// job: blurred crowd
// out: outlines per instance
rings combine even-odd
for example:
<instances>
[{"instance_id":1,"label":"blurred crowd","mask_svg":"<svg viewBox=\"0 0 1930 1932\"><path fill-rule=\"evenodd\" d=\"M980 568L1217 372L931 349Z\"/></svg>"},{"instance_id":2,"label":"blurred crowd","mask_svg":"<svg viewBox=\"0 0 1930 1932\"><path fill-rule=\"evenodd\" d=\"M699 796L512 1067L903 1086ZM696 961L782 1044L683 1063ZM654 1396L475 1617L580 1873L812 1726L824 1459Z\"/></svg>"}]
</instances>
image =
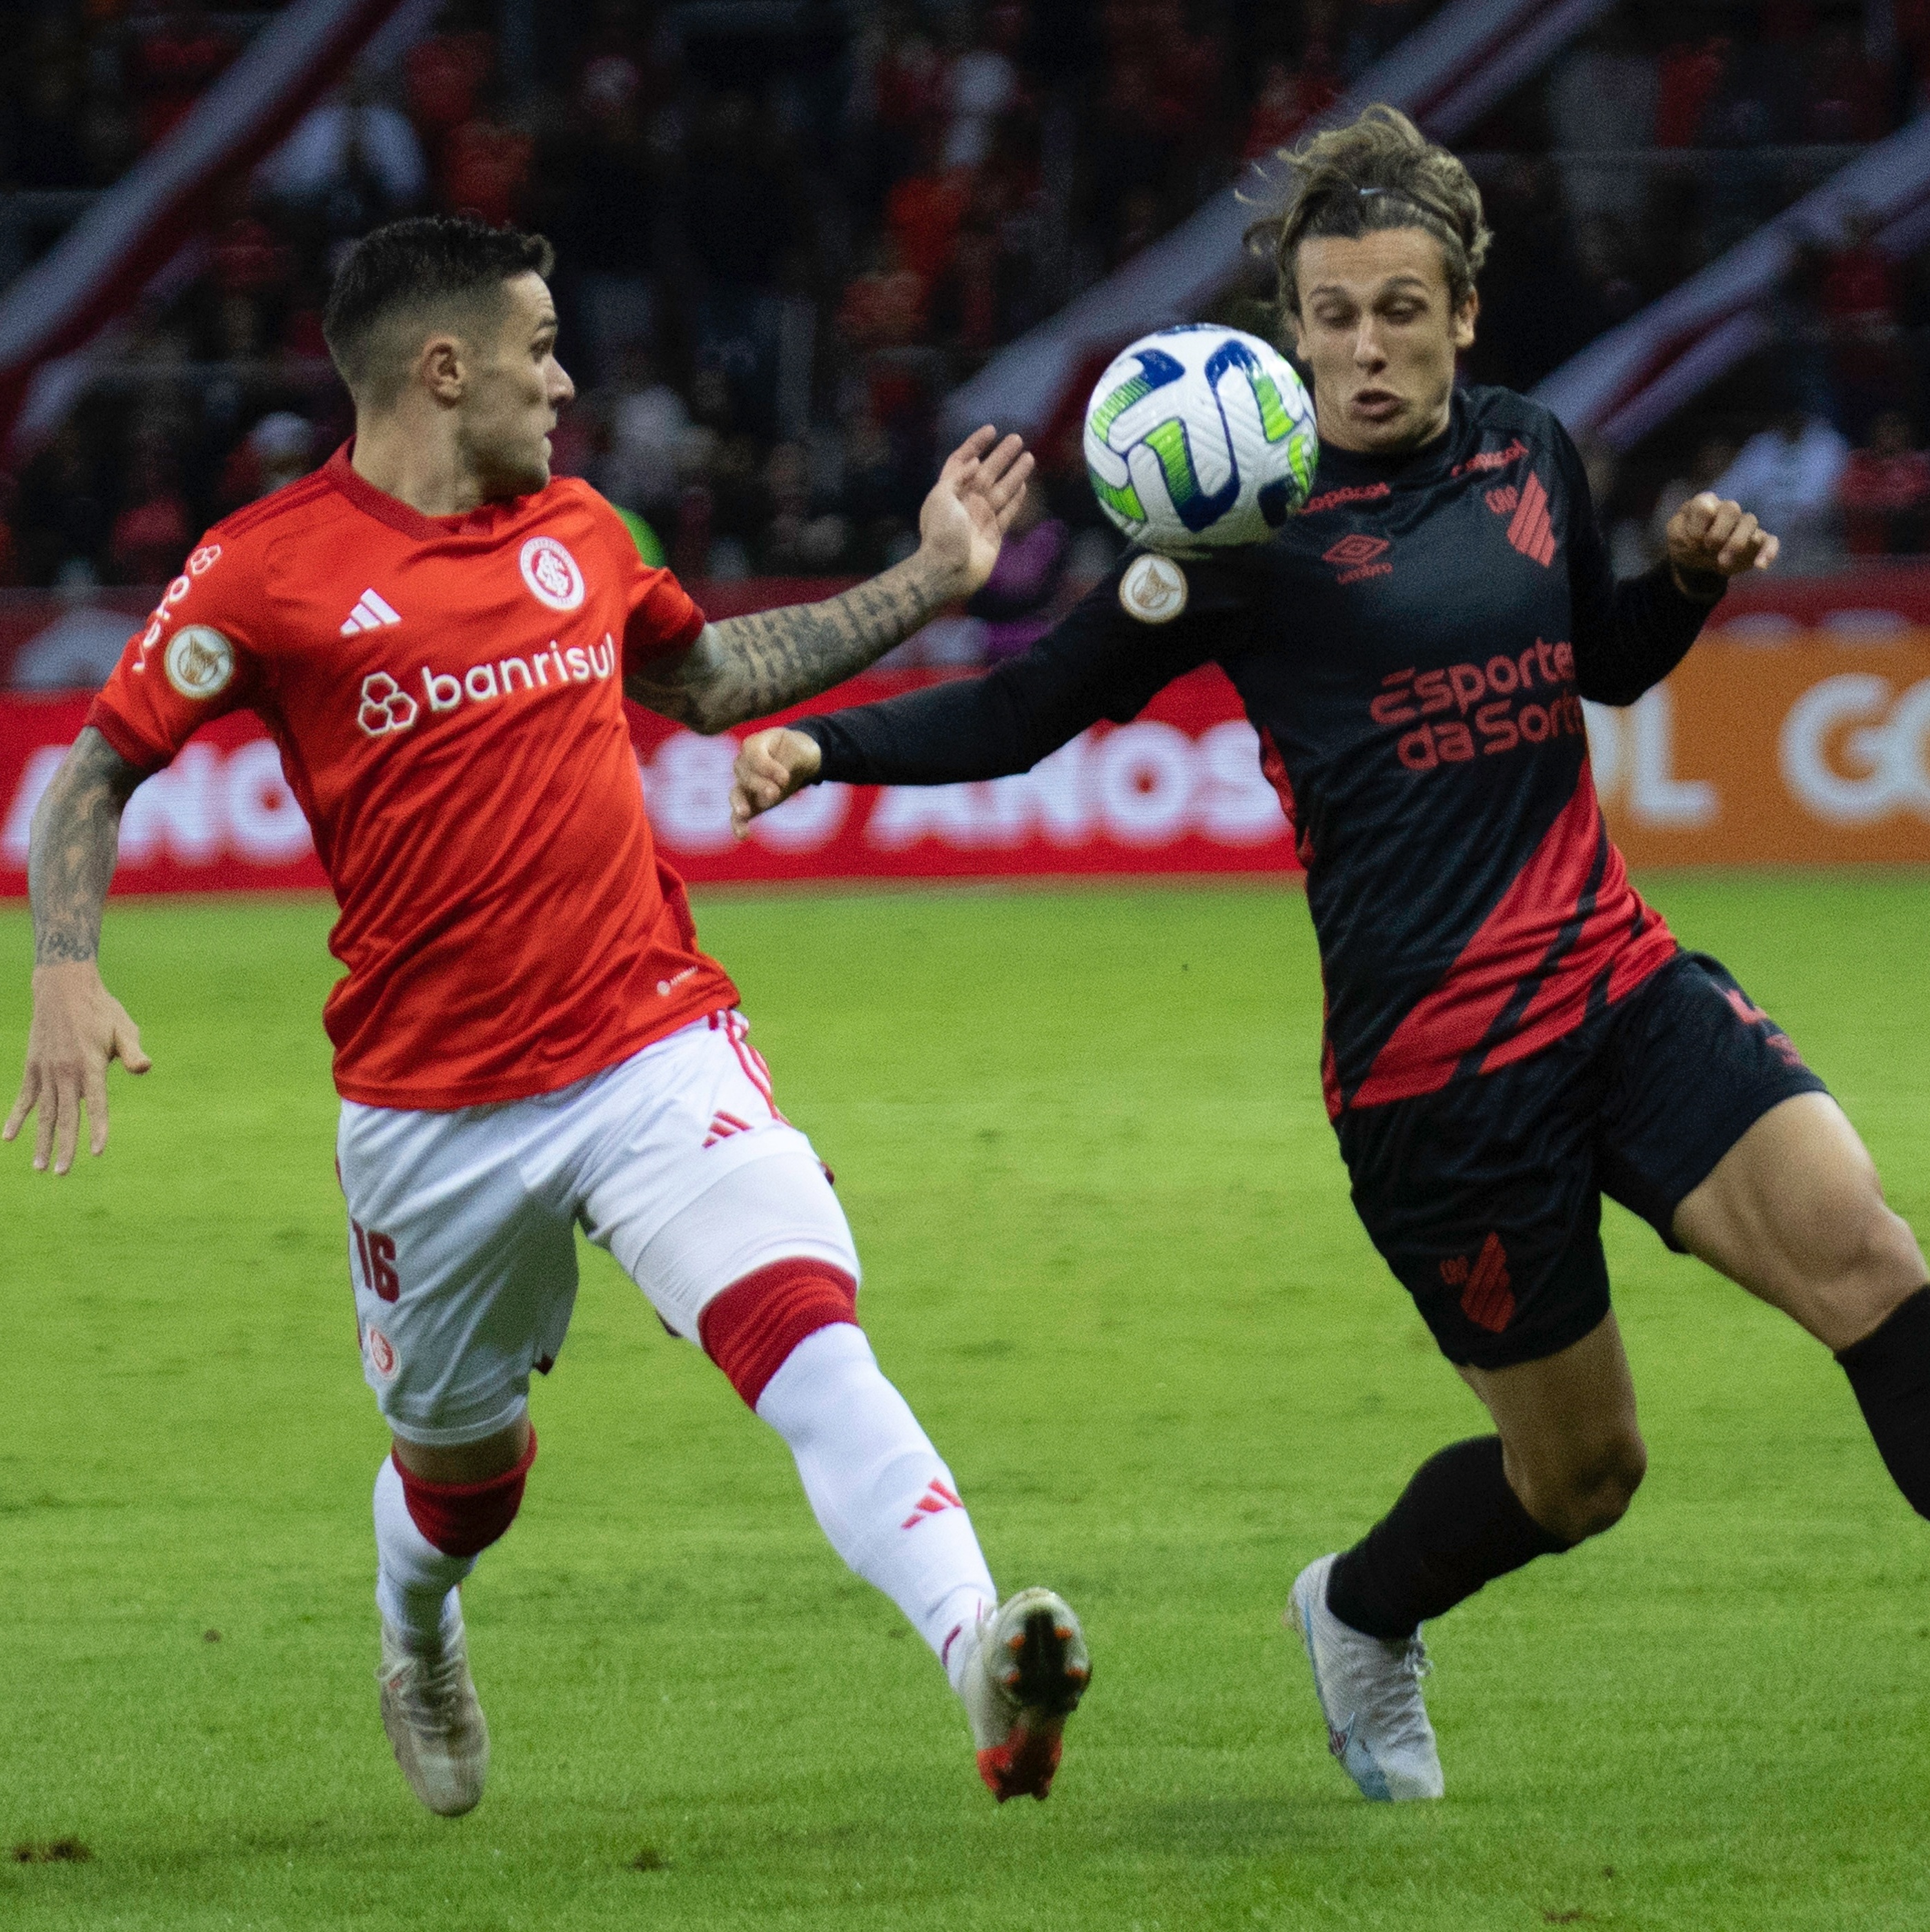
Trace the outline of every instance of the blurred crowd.
<instances>
[{"instance_id":1,"label":"blurred crowd","mask_svg":"<svg viewBox=\"0 0 1930 1932\"><path fill-rule=\"evenodd\" d=\"M359 71L214 212L206 236L98 355L90 376L0 481L0 583L82 585L163 580L204 525L320 461L350 428L319 332L331 268L356 235L401 213L459 208L542 230L557 243L563 356L580 390L557 438L557 466L594 479L683 575L698 579L869 572L905 553L935 460L938 406L958 381L1282 144L1435 10L1421 0L804 0L779 7L623 0L456 1L412 46ZM1469 376L1527 388L1591 338L1691 273L1916 111L1930 74L1930 0L1862 4L1630 2L1457 142L1478 169L1498 232ZM1925 542L1930 465L1919 450L1930 282L1850 233L1790 285L1777 394L1727 398L1603 484L1621 548L1641 552L1673 488L1752 464L1802 509L1808 555L1916 550ZM0 280L52 245L88 192L108 186L176 125L269 15L158 0L76 0L0 9L16 57L0 77ZM1112 552L1067 436L1045 458L1009 563L966 628L923 647L963 658L1016 648L1106 568ZM1251 323L1257 280L1229 295L1226 316Z\"/></svg>"}]
</instances>

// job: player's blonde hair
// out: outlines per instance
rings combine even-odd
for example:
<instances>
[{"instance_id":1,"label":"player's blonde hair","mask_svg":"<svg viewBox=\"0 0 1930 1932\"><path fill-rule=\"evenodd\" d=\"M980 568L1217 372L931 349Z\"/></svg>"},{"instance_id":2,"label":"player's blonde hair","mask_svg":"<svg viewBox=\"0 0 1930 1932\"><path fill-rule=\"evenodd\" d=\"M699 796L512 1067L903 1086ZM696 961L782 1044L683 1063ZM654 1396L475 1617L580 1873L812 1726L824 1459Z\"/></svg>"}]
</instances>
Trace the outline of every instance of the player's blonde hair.
<instances>
[{"instance_id":1,"label":"player's blonde hair","mask_svg":"<svg viewBox=\"0 0 1930 1932\"><path fill-rule=\"evenodd\" d=\"M1280 155L1294 172L1294 187L1285 207L1247 230L1248 245L1271 257L1277 270L1280 315L1290 324L1298 318L1296 251L1304 239L1331 237L1355 238L1371 232L1415 226L1433 236L1441 248L1451 305L1458 310L1472 294L1491 242L1478 187L1465 166L1445 148L1430 142L1409 118L1391 106L1368 106L1351 124L1317 132Z\"/></svg>"}]
</instances>

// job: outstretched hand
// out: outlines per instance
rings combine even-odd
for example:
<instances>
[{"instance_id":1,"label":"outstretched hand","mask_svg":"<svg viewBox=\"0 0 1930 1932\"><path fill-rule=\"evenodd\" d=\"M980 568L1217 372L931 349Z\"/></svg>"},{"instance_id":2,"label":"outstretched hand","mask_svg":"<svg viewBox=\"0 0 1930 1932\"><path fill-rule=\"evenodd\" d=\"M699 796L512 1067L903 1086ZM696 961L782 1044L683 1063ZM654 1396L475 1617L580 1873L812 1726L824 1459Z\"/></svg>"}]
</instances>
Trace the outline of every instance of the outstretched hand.
<instances>
[{"instance_id":1,"label":"outstretched hand","mask_svg":"<svg viewBox=\"0 0 1930 1932\"><path fill-rule=\"evenodd\" d=\"M779 726L758 732L746 740L736 759L730 803L733 833L740 842L748 836L752 820L781 802L816 778L821 765L821 752L816 742L803 733Z\"/></svg>"},{"instance_id":2,"label":"outstretched hand","mask_svg":"<svg viewBox=\"0 0 1930 1932\"><path fill-rule=\"evenodd\" d=\"M75 1160L83 1106L89 1118L91 1154L104 1153L108 1138L107 1066L118 1058L135 1075L147 1072L152 1063L140 1048L139 1031L121 1003L107 991L92 960L62 962L38 968L33 974L33 1009L23 1085L0 1134L0 1141L13 1142L30 1114L38 1109L33 1167L65 1175Z\"/></svg>"},{"instance_id":3,"label":"outstretched hand","mask_svg":"<svg viewBox=\"0 0 1930 1932\"><path fill-rule=\"evenodd\" d=\"M1016 434L999 440L992 425L977 430L951 454L920 510L920 550L927 562L941 574L951 597L968 597L985 584L997 560L1004 536L1017 514L1034 460Z\"/></svg>"},{"instance_id":4,"label":"outstretched hand","mask_svg":"<svg viewBox=\"0 0 1930 1932\"><path fill-rule=\"evenodd\" d=\"M1779 552L1779 540L1760 526L1756 518L1734 502L1705 491L1690 498L1674 513L1666 529L1667 555L1678 588L1686 596L1706 602L1720 593L1720 580L1753 569L1767 570Z\"/></svg>"}]
</instances>

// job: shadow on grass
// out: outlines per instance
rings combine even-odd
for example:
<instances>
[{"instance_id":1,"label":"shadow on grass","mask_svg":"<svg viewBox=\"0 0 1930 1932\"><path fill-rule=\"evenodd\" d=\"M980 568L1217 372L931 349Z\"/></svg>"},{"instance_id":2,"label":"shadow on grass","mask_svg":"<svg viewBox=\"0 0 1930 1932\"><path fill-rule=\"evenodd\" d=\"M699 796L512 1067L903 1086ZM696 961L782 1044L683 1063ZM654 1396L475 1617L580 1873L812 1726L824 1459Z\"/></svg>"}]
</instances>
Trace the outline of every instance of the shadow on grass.
<instances>
[{"instance_id":1,"label":"shadow on grass","mask_svg":"<svg viewBox=\"0 0 1930 1932\"><path fill-rule=\"evenodd\" d=\"M1134 1808L1135 1822L1124 1835L1143 1850L1207 1858L1262 1858L1292 1848L1305 1847L1310 1822L1328 1808L1285 1799L1230 1797L1177 1801Z\"/></svg>"}]
</instances>

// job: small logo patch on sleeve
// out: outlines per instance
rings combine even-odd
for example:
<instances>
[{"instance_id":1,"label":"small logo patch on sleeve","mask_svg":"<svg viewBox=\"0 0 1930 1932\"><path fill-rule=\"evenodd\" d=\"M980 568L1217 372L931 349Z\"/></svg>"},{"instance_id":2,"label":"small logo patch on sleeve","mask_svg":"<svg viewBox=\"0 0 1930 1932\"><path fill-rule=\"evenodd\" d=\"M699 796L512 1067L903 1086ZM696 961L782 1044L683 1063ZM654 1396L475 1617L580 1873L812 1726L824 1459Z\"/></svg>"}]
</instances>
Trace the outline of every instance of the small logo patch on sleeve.
<instances>
[{"instance_id":1,"label":"small logo patch on sleeve","mask_svg":"<svg viewBox=\"0 0 1930 1932\"><path fill-rule=\"evenodd\" d=\"M169 642L163 662L168 680L179 695L191 700L206 700L219 694L231 682L236 668L233 646L221 633L203 625L185 627Z\"/></svg>"},{"instance_id":2,"label":"small logo patch on sleeve","mask_svg":"<svg viewBox=\"0 0 1930 1932\"><path fill-rule=\"evenodd\" d=\"M1140 556L1129 566L1121 580L1118 596L1123 610L1138 621L1149 624L1164 624L1178 617L1186 608L1189 592L1188 580L1179 565L1168 557L1151 553Z\"/></svg>"}]
</instances>

